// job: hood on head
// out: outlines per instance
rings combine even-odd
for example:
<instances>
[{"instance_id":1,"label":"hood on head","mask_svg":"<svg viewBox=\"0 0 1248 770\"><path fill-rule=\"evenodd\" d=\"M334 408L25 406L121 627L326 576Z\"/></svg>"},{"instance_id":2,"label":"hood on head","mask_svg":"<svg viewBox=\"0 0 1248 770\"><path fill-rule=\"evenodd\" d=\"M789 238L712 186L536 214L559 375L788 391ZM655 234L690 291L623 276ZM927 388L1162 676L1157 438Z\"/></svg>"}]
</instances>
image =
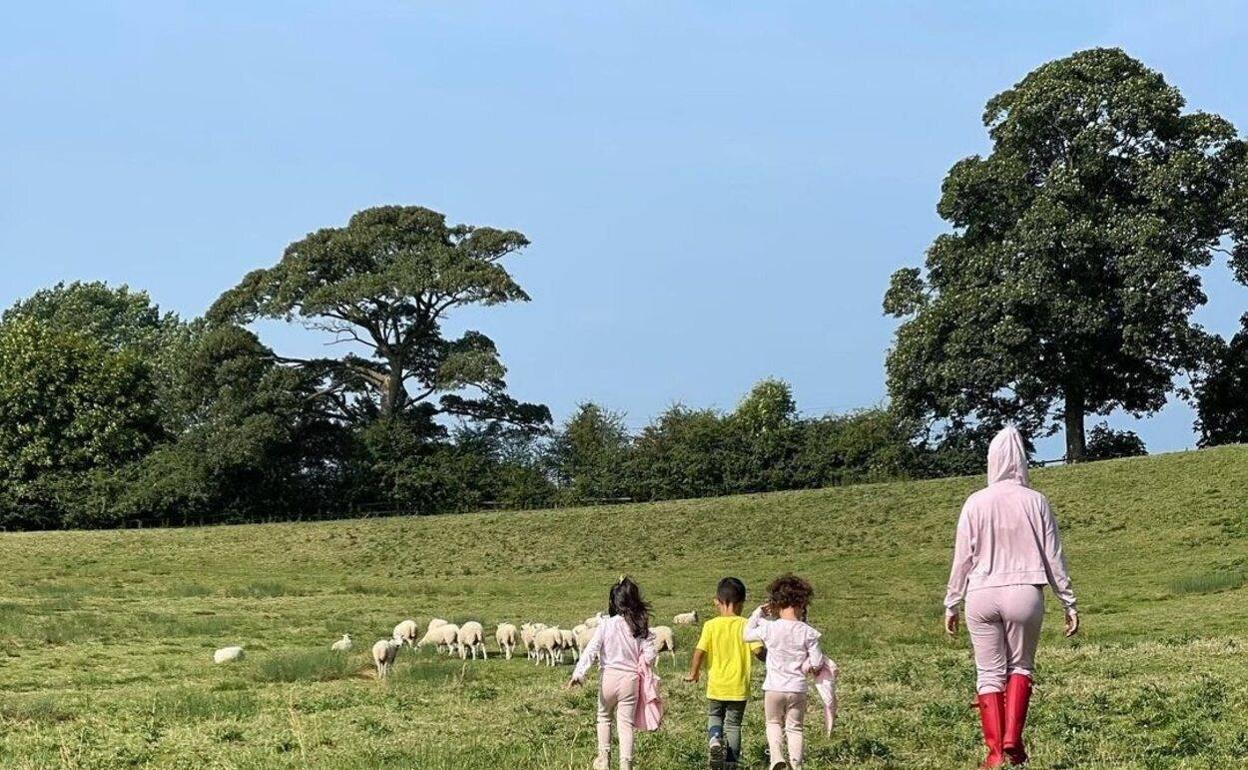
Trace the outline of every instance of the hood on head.
<instances>
[{"instance_id":1,"label":"hood on head","mask_svg":"<svg viewBox=\"0 0 1248 770\"><path fill-rule=\"evenodd\" d=\"M1029 484L1027 452L1022 436L1014 426L1007 426L993 438L988 449L987 462L987 480L990 485L1004 481L1009 481L1025 485Z\"/></svg>"}]
</instances>

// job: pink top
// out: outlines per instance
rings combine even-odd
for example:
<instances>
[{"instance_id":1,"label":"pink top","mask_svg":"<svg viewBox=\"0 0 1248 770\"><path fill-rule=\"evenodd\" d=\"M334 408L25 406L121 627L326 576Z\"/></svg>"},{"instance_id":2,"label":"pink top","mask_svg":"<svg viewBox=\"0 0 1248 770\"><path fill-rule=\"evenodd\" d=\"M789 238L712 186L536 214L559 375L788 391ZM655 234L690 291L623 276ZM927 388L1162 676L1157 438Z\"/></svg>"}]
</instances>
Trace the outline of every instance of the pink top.
<instances>
[{"instance_id":1,"label":"pink top","mask_svg":"<svg viewBox=\"0 0 1248 770\"><path fill-rule=\"evenodd\" d=\"M638 672L641 664L650 666L657 657L654 634L650 633L645 640L637 639L623 616L613 616L600 621L590 641L581 655L573 674L573 679L583 680L590 666L598 659L600 668L634 673Z\"/></svg>"},{"instance_id":2,"label":"pink top","mask_svg":"<svg viewBox=\"0 0 1248 770\"><path fill-rule=\"evenodd\" d=\"M954 556L945 601L947 613L956 613L967 592L982 588L1015 585L1050 585L1064 607L1073 612L1076 606L1076 599L1069 576L1057 524L1046 497L1028 486L1027 456L1021 435L1012 427L1006 427L993 438L988 451L988 486L970 496L963 507L957 528Z\"/></svg>"},{"instance_id":3,"label":"pink top","mask_svg":"<svg viewBox=\"0 0 1248 770\"><path fill-rule=\"evenodd\" d=\"M766 648L766 675L763 685L764 691L802 693L807 691L806 675L823 667L826 660L818 644L820 633L802 621L781 619L771 620L762 617L762 607L758 607L749 618L742 636L746 642L762 642Z\"/></svg>"}]
</instances>

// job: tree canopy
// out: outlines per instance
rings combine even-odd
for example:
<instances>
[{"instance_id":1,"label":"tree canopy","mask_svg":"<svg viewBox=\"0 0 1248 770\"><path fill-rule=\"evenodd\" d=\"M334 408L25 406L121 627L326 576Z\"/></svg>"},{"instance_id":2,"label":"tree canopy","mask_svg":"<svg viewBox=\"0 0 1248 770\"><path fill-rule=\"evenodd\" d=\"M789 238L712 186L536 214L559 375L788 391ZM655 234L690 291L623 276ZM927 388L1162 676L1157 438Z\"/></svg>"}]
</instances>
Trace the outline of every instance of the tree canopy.
<instances>
[{"instance_id":1,"label":"tree canopy","mask_svg":"<svg viewBox=\"0 0 1248 770\"><path fill-rule=\"evenodd\" d=\"M529 245L520 232L467 225L448 225L443 214L416 206L384 206L358 212L345 227L321 229L288 246L277 265L252 272L218 299L207 315L211 321L246 323L261 317L297 320L363 352L350 352L340 358L297 361L300 365L320 373L325 380L320 396L334 413L346 419L392 417L409 411L427 418L440 414L538 427L550 422L549 412L544 406L518 402L506 393L505 368L491 338L473 329L451 339L444 335L442 325L453 310L473 305L488 306L530 299L501 264L503 258Z\"/></svg>"},{"instance_id":2,"label":"tree canopy","mask_svg":"<svg viewBox=\"0 0 1248 770\"><path fill-rule=\"evenodd\" d=\"M1014 421L1035 436L1065 428L1068 460L1085 458L1084 416L1122 409L1140 417L1162 407L1178 373L1195 368L1207 338L1190 316L1206 300L1198 272L1238 229L1234 192L1243 167L1244 145L1229 122L1213 114L1184 111L1184 97L1159 74L1117 49L1094 49L1045 64L988 102L983 119L993 143L991 154L959 160L944 180L938 211L954 230L938 237L927 252L925 269L907 268L894 273L884 300L885 312L903 319L887 359L888 387L895 404L904 414L960 429L968 423Z\"/></svg>"}]
</instances>

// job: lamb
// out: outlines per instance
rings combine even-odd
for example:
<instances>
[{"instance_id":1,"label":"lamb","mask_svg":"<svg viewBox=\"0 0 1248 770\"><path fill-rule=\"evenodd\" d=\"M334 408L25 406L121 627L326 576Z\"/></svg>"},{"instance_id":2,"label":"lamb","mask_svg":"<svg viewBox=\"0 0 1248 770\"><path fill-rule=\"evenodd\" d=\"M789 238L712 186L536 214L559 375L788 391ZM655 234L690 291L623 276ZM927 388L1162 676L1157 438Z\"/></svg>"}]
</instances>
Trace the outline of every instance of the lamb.
<instances>
[{"instance_id":1,"label":"lamb","mask_svg":"<svg viewBox=\"0 0 1248 770\"><path fill-rule=\"evenodd\" d=\"M432 618L427 626L427 630L432 630L438 627L442 626L449 625L448 621L438 618Z\"/></svg>"},{"instance_id":2,"label":"lamb","mask_svg":"<svg viewBox=\"0 0 1248 770\"><path fill-rule=\"evenodd\" d=\"M489 659L484 640L484 630L481 624L475 621L468 621L459 627L457 637L458 650L461 659L466 659L471 651L472 660L476 660L478 648L484 659Z\"/></svg>"},{"instance_id":3,"label":"lamb","mask_svg":"<svg viewBox=\"0 0 1248 770\"><path fill-rule=\"evenodd\" d=\"M651 629L654 639L656 653L660 654L665 651L670 653L674 665L676 661L674 632L669 626L658 626Z\"/></svg>"},{"instance_id":4,"label":"lamb","mask_svg":"<svg viewBox=\"0 0 1248 770\"><path fill-rule=\"evenodd\" d=\"M378 678L383 680L387 677L401 647L403 643L393 638L378 640L372 647L372 656L377 669Z\"/></svg>"},{"instance_id":5,"label":"lamb","mask_svg":"<svg viewBox=\"0 0 1248 770\"><path fill-rule=\"evenodd\" d=\"M242 646L231 646L218 649L214 653L213 658L214 664L219 664L235 662L242 660L244 656L244 650Z\"/></svg>"},{"instance_id":6,"label":"lamb","mask_svg":"<svg viewBox=\"0 0 1248 770\"><path fill-rule=\"evenodd\" d=\"M347 652L351 650L353 646L353 642L352 637L348 634L344 633L341 639L337 640L331 646L331 650L335 652Z\"/></svg>"},{"instance_id":7,"label":"lamb","mask_svg":"<svg viewBox=\"0 0 1248 770\"><path fill-rule=\"evenodd\" d=\"M395 640L410 647L414 647L417 641L419 634L418 626L415 620L408 619L401 622L395 626L392 635Z\"/></svg>"},{"instance_id":8,"label":"lamb","mask_svg":"<svg viewBox=\"0 0 1248 770\"><path fill-rule=\"evenodd\" d=\"M600 622L603 616L603 612L598 612L593 616L585 620L583 625L584 625L591 629L596 628Z\"/></svg>"},{"instance_id":9,"label":"lamb","mask_svg":"<svg viewBox=\"0 0 1248 770\"><path fill-rule=\"evenodd\" d=\"M696 625L699 621L698 613L695 611L693 612L678 614L673 618L674 625Z\"/></svg>"},{"instance_id":10,"label":"lamb","mask_svg":"<svg viewBox=\"0 0 1248 770\"><path fill-rule=\"evenodd\" d=\"M504 655L507 660L511 659L513 651L516 646L518 635L518 631L515 625L508 623L500 623L497 627L495 637L497 643L499 647L500 653Z\"/></svg>"},{"instance_id":11,"label":"lamb","mask_svg":"<svg viewBox=\"0 0 1248 770\"><path fill-rule=\"evenodd\" d=\"M558 628L544 628L535 636L536 656L535 664L539 665L545 660L548 666L553 667L556 663L556 656L559 663L562 663L562 634Z\"/></svg>"}]
</instances>

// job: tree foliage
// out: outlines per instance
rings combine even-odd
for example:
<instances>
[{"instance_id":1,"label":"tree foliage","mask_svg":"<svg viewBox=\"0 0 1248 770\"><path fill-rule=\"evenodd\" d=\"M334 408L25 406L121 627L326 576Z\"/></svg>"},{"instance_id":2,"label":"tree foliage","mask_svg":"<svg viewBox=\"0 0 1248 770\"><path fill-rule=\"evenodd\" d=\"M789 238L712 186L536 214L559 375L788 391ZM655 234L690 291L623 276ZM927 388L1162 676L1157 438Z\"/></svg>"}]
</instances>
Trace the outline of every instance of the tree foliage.
<instances>
[{"instance_id":1,"label":"tree foliage","mask_svg":"<svg viewBox=\"0 0 1248 770\"><path fill-rule=\"evenodd\" d=\"M1248 443L1248 314L1241 321L1241 330L1228 341L1218 339L1212 347L1206 367L1194 381L1193 386L1197 413L1196 428L1199 434L1199 446L1211 446L1233 443Z\"/></svg>"},{"instance_id":2,"label":"tree foliage","mask_svg":"<svg viewBox=\"0 0 1248 770\"><path fill-rule=\"evenodd\" d=\"M352 421L405 414L429 417L440 414L479 420L499 420L526 427L541 427L551 420L546 407L518 402L506 393L505 369L492 339L472 329L452 339L443 334L443 325L451 311L475 305L488 306L530 299L501 264L502 259L529 244L520 232L465 225L447 225L444 215L421 207L384 206L358 212L345 227L321 229L290 245L277 265L249 273L238 286L224 293L208 312L209 320L246 323L261 317L297 320L359 350L337 358L298 362L326 380L319 395L336 416Z\"/></svg>"},{"instance_id":3,"label":"tree foliage","mask_svg":"<svg viewBox=\"0 0 1248 770\"><path fill-rule=\"evenodd\" d=\"M1245 148L1230 123L1213 114L1183 111L1184 99L1163 77L1117 49L1095 49L1046 64L989 101L983 118L994 146L988 157L972 156L955 164L944 181L938 212L954 228L929 247L924 271L908 268L895 272L884 300L885 312L903 319L887 361L889 391L897 408L910 417L959 425L977 421L1014 421L1034 436L1066 428L1068 459L1078 461L1085 455L1084 416L1122 409L1139 416L1163 407L1176 374L1194 368L1205 337L1190 315L1206 301L1197 272L1237 227L1232 202Z\"/></svg>"}]
</instances>

